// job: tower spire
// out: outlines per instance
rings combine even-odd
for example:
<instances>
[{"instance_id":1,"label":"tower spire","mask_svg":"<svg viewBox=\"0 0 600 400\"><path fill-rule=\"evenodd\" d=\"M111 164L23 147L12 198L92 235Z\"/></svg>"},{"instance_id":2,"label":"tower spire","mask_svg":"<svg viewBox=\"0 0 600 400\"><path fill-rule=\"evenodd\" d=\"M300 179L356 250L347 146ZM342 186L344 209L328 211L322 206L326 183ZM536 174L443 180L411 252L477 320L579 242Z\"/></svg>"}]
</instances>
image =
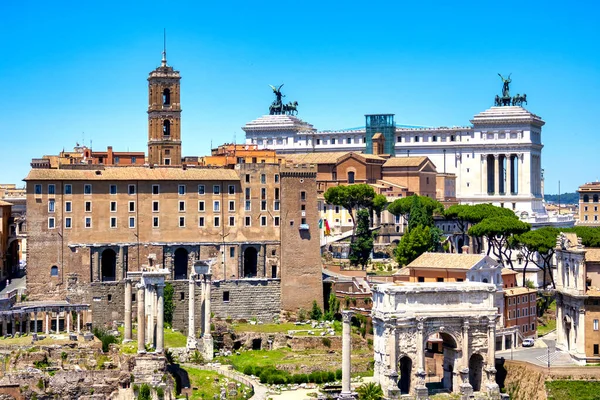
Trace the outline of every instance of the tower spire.
<instances>
[{"instance_id":1,"label":"tower spire","mask_svg":"<svg viewBox=\"0 0 600 400\"><path fill-rule=\"evenodd\" d=\"M166 28L164 28L163 35L163 46L162 59L161 66L165 67L167 66L166 51Z\"/></svg>"}]
</instances>

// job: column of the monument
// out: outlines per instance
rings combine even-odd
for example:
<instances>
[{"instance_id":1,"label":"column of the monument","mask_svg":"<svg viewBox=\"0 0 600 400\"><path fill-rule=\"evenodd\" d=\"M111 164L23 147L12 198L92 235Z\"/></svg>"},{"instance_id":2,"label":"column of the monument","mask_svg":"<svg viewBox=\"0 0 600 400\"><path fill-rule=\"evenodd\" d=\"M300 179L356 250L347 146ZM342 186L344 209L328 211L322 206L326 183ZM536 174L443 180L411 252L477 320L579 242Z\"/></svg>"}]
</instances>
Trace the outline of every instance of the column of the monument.
<instances>
[{"instance_id":1,"label":"column of the monument","mask_svg":"<svg viewBox=\"0 0 600 400\"><path fill-rule=\"evenodd\" d=\"M66 330L67 334L70 334L71 330L71 311L69 310L65 310L65 314L66 318L65 317Z\"/></svg>"},{"instance_id":2,"label":"column of the monument","mask_svg":"<svg viewBox=\"0 0 600 400\"><path fill-rule=\"evenodd\" d=\"M34 333L38 333L37 315L37 311L34 311Z\"/></svg>"},{"instance_id":3,"label":"column of the monument","mask_svg":"<svg viewBox=\"0 0 600 400\"><path fill-rule=\"evenodd\" d=\"M342 313L343 324L342 337L342 388L340 396L342 398L351 396L352 394L350 376L351 378L351 319L354 313L352 310L343 310Z\"/></svg>"},{"instance_id":4,"label":"column of the monument","mask_svg":"<svg viewBox=\"0 0 600 400\"><path fill-rule=\"evenodd\" d=\"M26 317L24 314L20 314L19 317L19 321L20 333L22 336L25 332L25 323Z\"/></svg>"},{"instance_id":5,"label":"column of the monument","mask_svg":"<svg viewBox=\"0 0 600 400\"><path fill-rule=\"evenodd\" d=\"M145 343L153 345L153 296L152 291L153 289L151 285L146 285L145 299L146 319L146 334Z\"/></svg>"},{"instance_id":6,"label":"column of the monument","mask_svg":"<svg viewBox=\"0 0 600 400\"><path fill-rule=\"evenodd\" d=\"M506 157L506 185L505 192L509 195L513 194L514 190L513 189L512 168L512 165L511 154L507 154Z\"/></svg>"},{"instance_id":7,"label":"column of the monument","mask_svg":"<svg viewBox=\"0 0 600 400\"><path fill-rule=\"evenodd\" d=\"M7 317L6 315L2 317L2 333L3 335L7 335L8 334L7 327Z\"/></svg>"},{"instance_id":8,"label":"column of the monument","mask_svg":"<svg viewBox=\"0 0 600 400\"><path fill-rule=\"evenodd\" d=\"M462 368L460 371L461 379L460 390L463 395L470 396L472 393L472 386L469 381L469 349L470 345L469 340L469 331L470 327L469 320L465 319L463 322L462 333Z\"/></svg>"},{"instance_id":9,"label":"column of the monument","mask_svg":"<svg viewBox=\"0 0 600 400\"><path fill-rule=\"evenodd\" d=\"M500 178L499 169L499 156L498 154L494 154L494 194L499 196L500 192L500 187L499 182L500 184L499 176Z\"/></svg>"},{"instance_id":10,"label":"column of the monument","mask_svg":"<svg viewBox=\"0 0 600 400\"><path fill-rule=\"evenodd\" d=\"M211 321L211 308L210 304L211 300L211 274L205 274L205 288L204 286L205 291L204 302L205 306L204 311L204 332L203 337L211 337L211 329L210 325Z\"/></svg>"},{"instance_id":11,"label":"column of the monument","mask_svg":"<svg viewBox=\"0 0 600 400\"><path fill-rule=\"evenodd\" d=\"M496 373L495 364L495 331L496 325L495 318L489 318L488 323L488 338L487 365L486 369L487 375L487 387L489 392L498 392L498 387L495 377Z\"/></svg>"},{"instance_id":12,"label":"column of the monument","mask_svg":"<svg viewBox=\"0 0 600 400\"><path fill-rule=\"evenodd\" d=\"M99 252L95 250L93 250L94 252L92 257L93 259L93 263L92 261L93 267L93 277L94 275L93 281L97 281L101 280L100 273L101 267L100 269Z\"/></svg>"},{"instance_id":13,"label":"column of the monument","mask_svg":"<svg viewBox=\"0 0 600 400\"><path fill-rule=\"evenodd\" d=\"M127 342L132 341L132 282L130 278L125 278L124 309L124 341Z\"/></svg>"},{"instance_id":14,"label":"column of the monument","mask_svg":"<svg viewBox=\"0 0 600 400\"><path fill-rule=\"evenodd\" d=\"M162 353L164 349L164 288L164 284L159 284L156 286L157 300L157 322L156 337L156 353Z\"/></svg>"},{"instance_id":15,"label":"column of the monument","mask_svg":"<svg viewBox=\"0 0 600 400\"><path fill-rule=\"evenodd\" d=\"M556 332L557 334L556 343L559 348L566 344L564 344L564 332L563 309L563 305L560 297L558 297L556 301Z\"/></svg>"},{"instance_id":16,"label":"column of the monument","mask_svg":"<svg viewBox=\"0 0 600 400\"><path fill-rule=\"evenodd\" d=\"M416 380L415 391L416 399L428 399L428 389L425 384L426 375L425 368L425 343L424 320L417 319L417 351L418 365L416 373Z\"/></svg>"},{"instance_id":17,"label":"column of the monument","mask_svg":"<svg viewBox=\"0 0 600 400\"><path fill-rule=\"evenodd\" d=\"M118 279L122 279L125 277L124 260L124 251L123 246L119 246L118 257L118 263L119 267L117 273L117 281Z\"/></svg>"},{"instance_id":18,"label":"column of the monument","mask_svg":"<svg viewBox=\"0 0 600 400\"><path fill-rule=\"evenodd\" d=\"M488 178L487 165L488 161L487 154L481 154L482 163L481 164L481 172L480 176L481 186L481 192L482 194L487 195L488 191Z\"/></svg>"},{"instance_id":19,"label":"column of the monument","mask_svg":"<svg viewBox=\"0 0 600 400\"><path fill-rule=\"evenodd\" d=\"M576 322L577 324L577 338L576 351L581 354L585 354L585 338L584 340L585 332L585 309L582 308L578 310L578 317Z\"/></svg>"},{"instance_id":20,"label":"column of the monument","mask_svg":"<svg viewBox=\"0 0 600 400\"><path fill-rule=\"evenodd\" d=\"M50 317L48 312L46 309L45 314L45 331L46 335L49 335L50 327Z\"/></svg>"},{"instance_id":21,"label":"column of the monument","mask_svg":"<svg viewBox=\"0 0 600 400\"><path fill-rule=\"evenodd\" d=\"M81 332L81 311L77 311L77 334L79 335Z\"/></svg>"},{"instance_id":22,"label":"column of the monument","mask_svg":"<svg viewBox=\"0 0 600 400\"><path fill-rule=\"evenodd\" d=\"M60 332L59 320L60 316L60 311L57 310L56 315L56 333L59 334Z\"/></svg>"},{"instance_id":23,"label":"column of the monument","mask_svg":"<svg viewBox=\"0 0 600 400\"><path fill-rule=\"evenodd\" d=\"M11 316L11 321L12 333L13 337L16 333L16 317L13 313Z\"/></svg>"},{"instance_id":24,"label":"column of the monument","mask_svg":"<svg viewBox=\"0 0 600 400\"><path fill-rule=\"evenodd\" d=\"M197 343L195 335L195 282L196 274L192 273L189 278L188 293L188 326L187 349L194 349L197 347Z\"/></svg>"},{"instance_id":25,"label":"column of the monument","mask_svg":"<svg viewBox=\"0 0 600 400\"><path fill-rule=\"evenodd\" d=\"M144 302L145 298L145 285L141 283L136 285L137 291L137 316L138 322L137 333L138 349L138 353L145 353L145 306Z\"/></svg>"},{"instance_id":26,"label":"column of the monument","mask_svg":"<svg viewBox=\"0 0 600 400\"><path fill-rule=\"evenodd\" d=\"M29 335L31 333L30 320L30 313L26 313L25 317L26 329L26 333Z\"/></svg>"},{"instance_id":27,"label":"column of the monument","mask_svg":"<svg viewBox=\"0 0 600 400\"><path fill-rule=\"evenodd\" d=\"M395 319L391 319L387 327L389 331L388 341L387 345L389 356L389 364L388 387L383 389L387 389L387 398L396 398L400 395L398 384L398 351L397 353L398 345L398 335L397 322Z\"/></svg>"}]
</instances>

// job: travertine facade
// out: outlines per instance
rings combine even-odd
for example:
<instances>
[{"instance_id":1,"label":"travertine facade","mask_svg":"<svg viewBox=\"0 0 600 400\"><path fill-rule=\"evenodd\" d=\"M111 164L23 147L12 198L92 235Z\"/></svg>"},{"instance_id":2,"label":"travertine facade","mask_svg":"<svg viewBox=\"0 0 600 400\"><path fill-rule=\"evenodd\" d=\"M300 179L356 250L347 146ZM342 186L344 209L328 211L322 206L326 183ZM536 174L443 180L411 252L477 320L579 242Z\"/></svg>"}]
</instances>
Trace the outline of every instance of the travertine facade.
<instances>
[{"instance_id":1,"label":"travertine facade","mask_svg":"<svg viewBox=\"0 0 600 400\"><path fill-rule=\"evenodd\" d=\"M495 284L466 282L462 283L409 283L376 285L373 289L374 356L375 360L374 381L382 385L386 398L397 398L403 394L411 394L424 399L429 395L425 383L425 347L429 337L437 334L443 340L444 374L442 385L451 392L460 392L467 395L473 391L499 392L495 379L495 335L497 312L495 305Z\"/></svg>"},{"instance_id":2,"label":"travertine facade","mask_svg":"<svg viewBox=\"0 0 600 400\"><path fill-rule=\"evenodd\" d=\"M578 189L579 197L579 216L578 225L591 226L600 226L600 221L599 217L600 213L599 208L600 210L600 182L596 181L597 182L590 182L580 186Z\"/></svg>"}]
</instances>

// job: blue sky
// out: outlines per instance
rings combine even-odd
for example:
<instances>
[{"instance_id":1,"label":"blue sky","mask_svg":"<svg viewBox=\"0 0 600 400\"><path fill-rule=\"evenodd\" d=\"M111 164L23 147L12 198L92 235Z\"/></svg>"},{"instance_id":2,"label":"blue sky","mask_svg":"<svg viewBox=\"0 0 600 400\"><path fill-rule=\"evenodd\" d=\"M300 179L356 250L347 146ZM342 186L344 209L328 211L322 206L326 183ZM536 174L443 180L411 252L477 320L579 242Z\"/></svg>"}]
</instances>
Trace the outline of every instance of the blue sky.
<instances>
[{"instance_id":1,"label":"blue sky","mask_svg":"<svg viewBox=\"0 0 600 400\"><path fill-rule=\"evenodd\" d=\"M512 74L511 93L528 93L529 109L547 121L541 137L545 145L542 163L546 173L546 193L557 193L559 179L563 191L574 191L579 184L599 178L597 117L600 113L600 7L597 2L490 2L486 1L354 2L350 1L240 2L28 1L0 2L2 48L0 52L0 106L5 120L0 126L0 182L19 183L28 174L30 158L66 150L83 141L99 151L111 144L115 150L147 151L147 74L160 64L163 28L167 29L168 62L182 73L182 134L184 155L207 155L212 144L244 140L241 126L267 112L273 95L268 85L284 83L285 99L299 101L299 116L321 130L363 126L365 113L395 113L397 123L433 126L467 125L472 116L490 107L502 84L496 73Z\"/></svg>"}]
</instances>

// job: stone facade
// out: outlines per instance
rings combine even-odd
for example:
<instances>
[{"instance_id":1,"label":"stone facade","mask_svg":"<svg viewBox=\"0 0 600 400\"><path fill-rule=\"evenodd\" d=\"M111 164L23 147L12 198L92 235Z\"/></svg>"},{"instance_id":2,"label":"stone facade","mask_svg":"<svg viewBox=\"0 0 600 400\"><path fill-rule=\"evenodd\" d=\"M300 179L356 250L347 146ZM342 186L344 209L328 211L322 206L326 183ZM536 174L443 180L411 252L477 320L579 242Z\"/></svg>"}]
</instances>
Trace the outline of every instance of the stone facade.
<instances>
[{"instance_id":1,"label":"stone facade","mask_svg":"<svg viewBox=\"0 0 600 400\"><path fill-rule=\"evenodd\" d=\"M467 395L474 391L498 392L498 387L495 381L495 333L497 313L495 306L495 286L491 284L466 282L462 283L409 283L376 285L373 290L373 305L372 314L374 330L374 381L381 385L387 398L396 398L403 394L415 395L419 398L427 398L425 362L425 345L433 335L443 342L444 374L442 382L445 389Z\"/></svg>"}]
</instances>

